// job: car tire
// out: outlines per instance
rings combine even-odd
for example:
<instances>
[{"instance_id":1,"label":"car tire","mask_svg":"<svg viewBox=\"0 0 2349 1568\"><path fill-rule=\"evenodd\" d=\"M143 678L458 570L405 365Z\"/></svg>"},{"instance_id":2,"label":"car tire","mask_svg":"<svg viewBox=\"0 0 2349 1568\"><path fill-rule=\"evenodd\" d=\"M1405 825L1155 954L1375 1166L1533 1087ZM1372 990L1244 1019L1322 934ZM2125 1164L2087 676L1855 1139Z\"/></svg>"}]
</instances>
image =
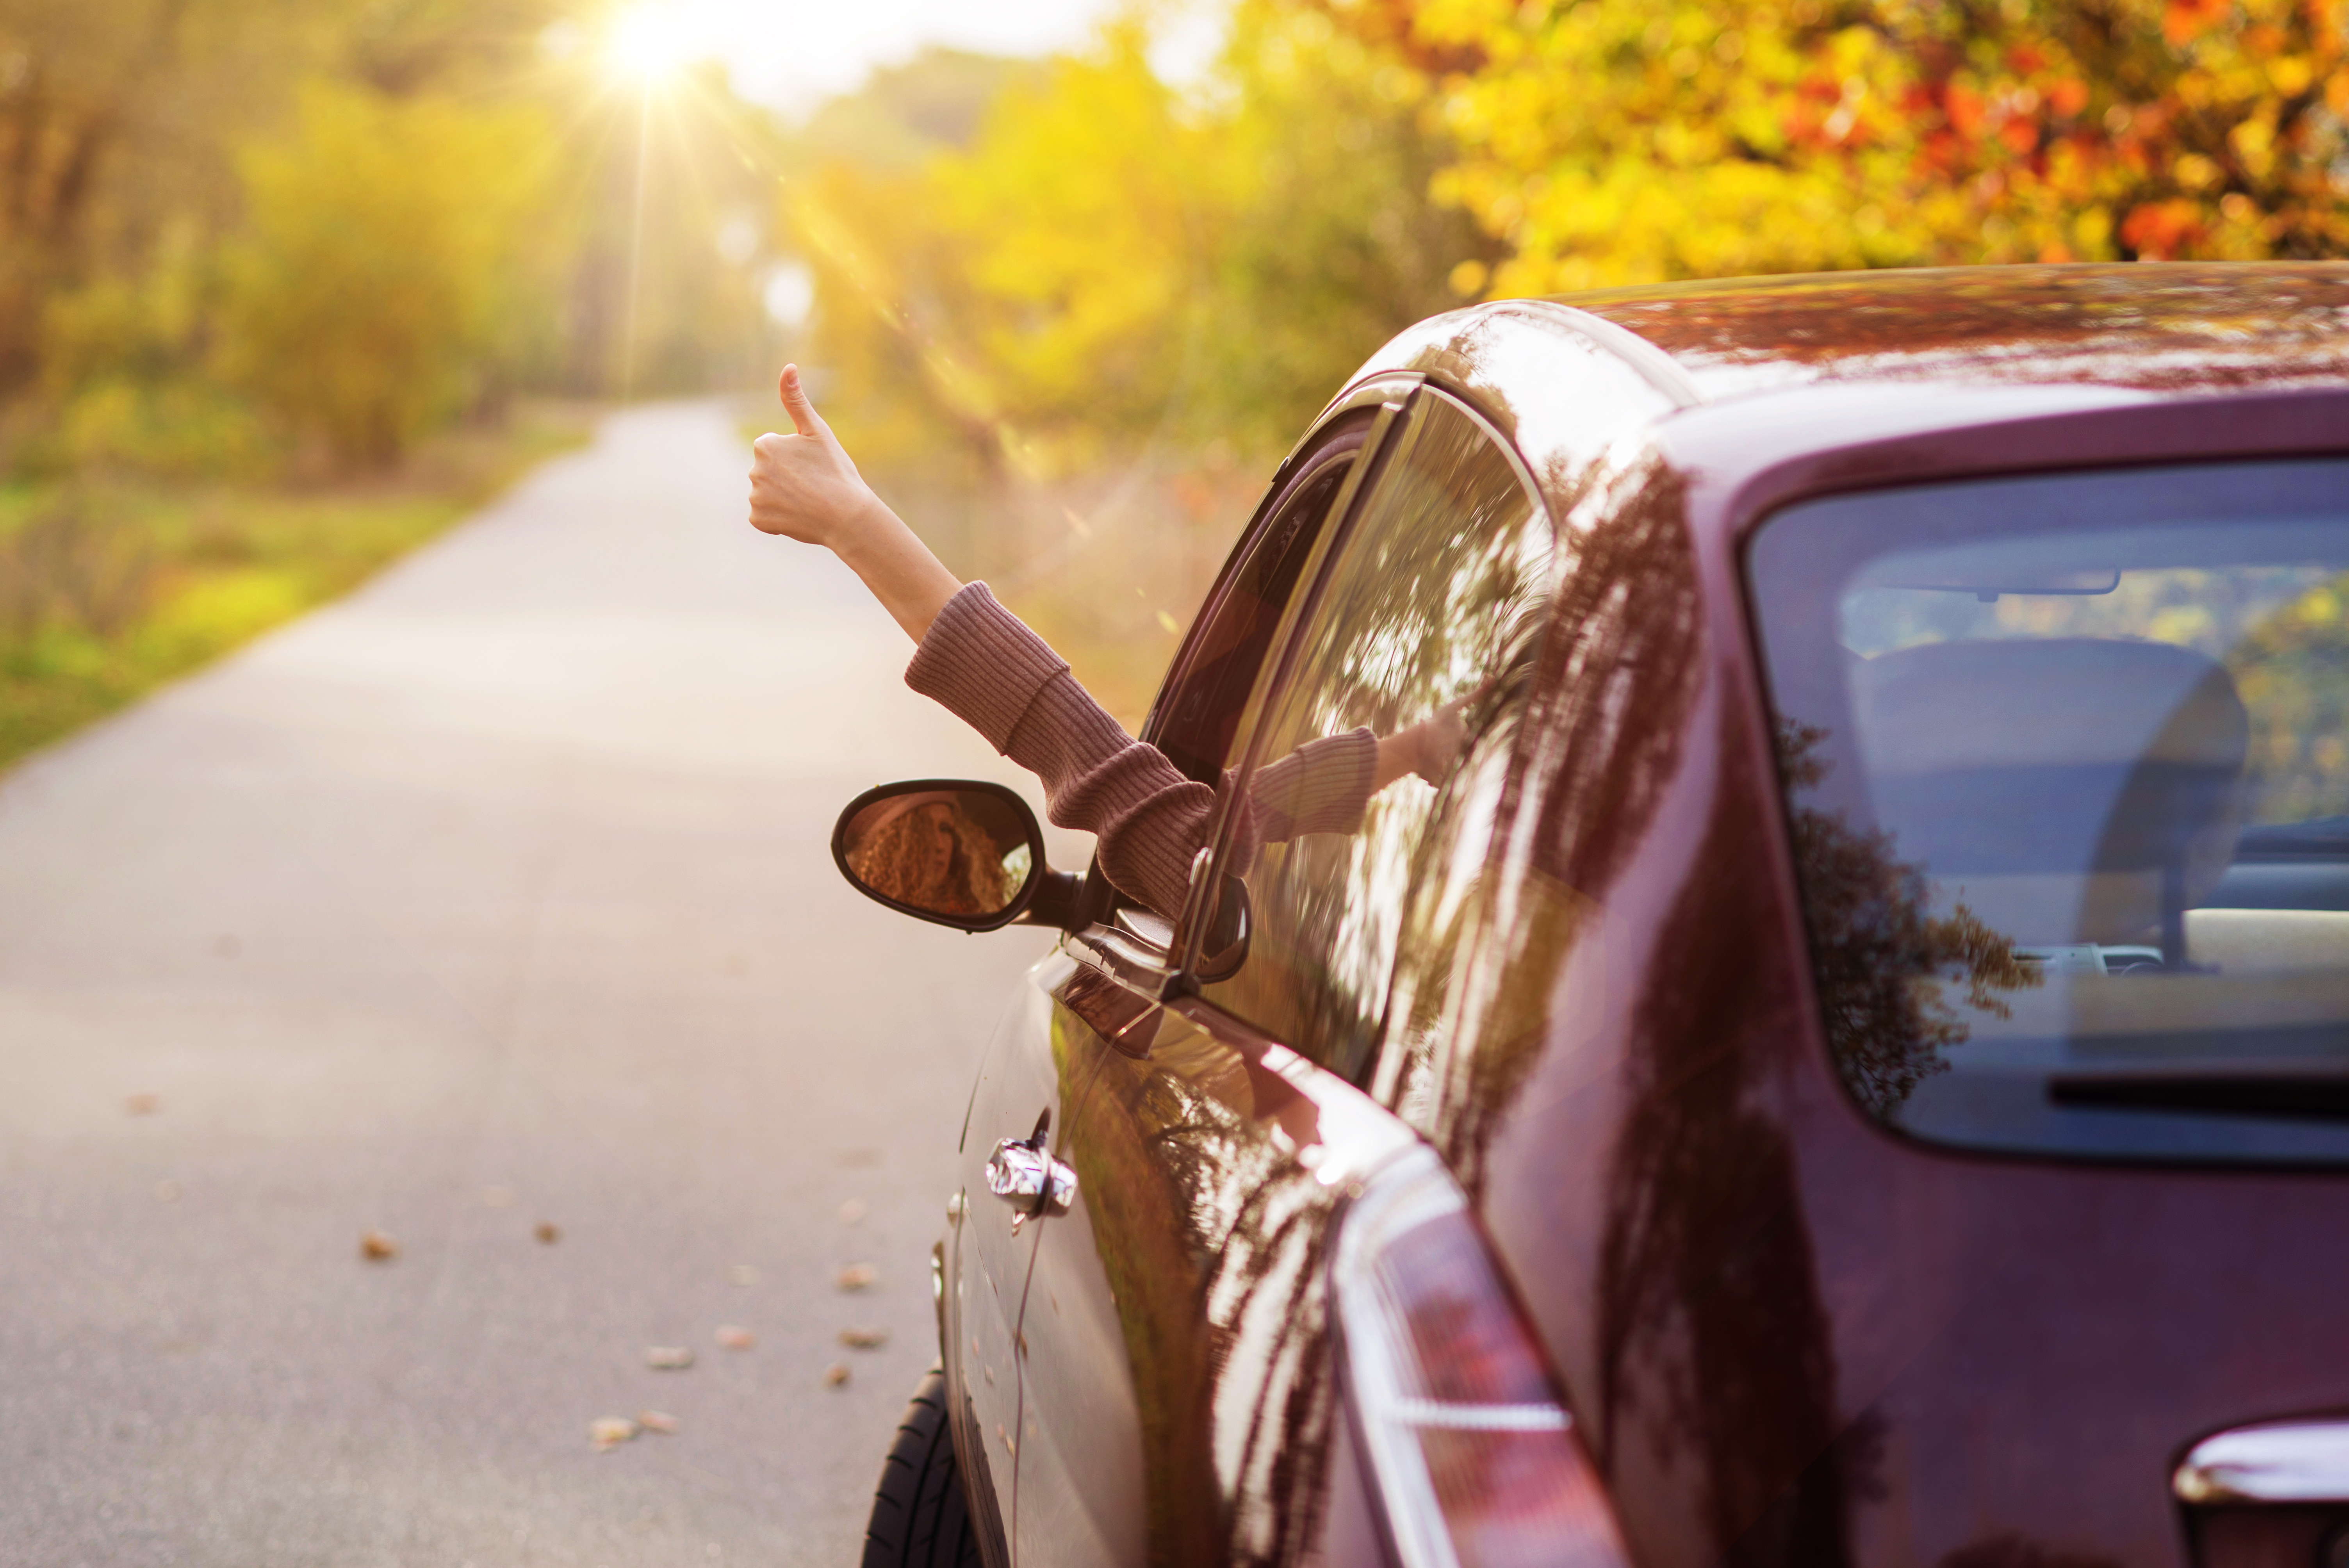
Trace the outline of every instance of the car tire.
<instances>
[{"instance_id":1,"label":"car tire","mask_svg":"<svg viewBox=\"0 0 2349 1568\"><path fill-rule=\"evenodd\" d=\"M947 1393L943 1371L933 1367L909 1405L883 1467L865 1537L862 1568L979 1568L982 1559L965 1495L947 1416Z\"/></svg>"}]
</instances>

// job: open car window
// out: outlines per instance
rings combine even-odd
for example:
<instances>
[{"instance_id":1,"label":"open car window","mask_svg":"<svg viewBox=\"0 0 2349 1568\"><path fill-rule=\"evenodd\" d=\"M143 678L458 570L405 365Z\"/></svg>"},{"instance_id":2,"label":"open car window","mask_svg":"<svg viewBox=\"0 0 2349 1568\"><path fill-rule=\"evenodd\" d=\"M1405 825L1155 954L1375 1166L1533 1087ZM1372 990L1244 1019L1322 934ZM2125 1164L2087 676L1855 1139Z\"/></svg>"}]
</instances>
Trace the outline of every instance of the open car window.
<instances>
[{"instance_id":1,"label":"open car window","mask_svg":"<svg viewBox=\"0 0 2349 1568\"><path fill-rule=\"evenodd\" d=\"M2349 462L2228 464L1953 484L1839 498L1789 508L1758 533L1748 558L1822 1021L1837 1071L1869 1115L1913 1136L1969 1147L2111 1158L2305 1161L2349 1159Z\"/></svg>"},{"instance_id":2,"label":"open car window","mask_svg":"<svg viewBox=\"0 0 2349 1568\"><path fill-rule=\"evenodd\" d=\"M1216 583L1143 732L1188 777L1216 786L1226 768L1237 760L1233 748L1239 717L1323 524L1374 421L1367 408L1334 420L1272 498L1265 522Z\"/></svg>"}]
</instances>

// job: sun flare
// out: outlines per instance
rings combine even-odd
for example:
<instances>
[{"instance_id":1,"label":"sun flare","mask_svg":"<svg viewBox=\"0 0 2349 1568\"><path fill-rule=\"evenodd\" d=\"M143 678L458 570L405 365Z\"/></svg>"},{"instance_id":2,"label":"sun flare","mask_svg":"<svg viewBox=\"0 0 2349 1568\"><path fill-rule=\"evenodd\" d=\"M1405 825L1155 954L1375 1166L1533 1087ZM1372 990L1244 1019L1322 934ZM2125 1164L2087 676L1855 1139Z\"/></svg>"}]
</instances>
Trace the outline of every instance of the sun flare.
<instances>
[{"instance_id":1,"label":"sun flare","mask_svg":"<svg viewBox=\"0 0 2349 1568\"><path fill-rule=\"evenodd\" d=\"M616 78L648 88L674 76L698 56L695 39L678 6L660 0L637 0L615 11L606 31L604 53L605 67Z\"/></svg>"}]
</instances>

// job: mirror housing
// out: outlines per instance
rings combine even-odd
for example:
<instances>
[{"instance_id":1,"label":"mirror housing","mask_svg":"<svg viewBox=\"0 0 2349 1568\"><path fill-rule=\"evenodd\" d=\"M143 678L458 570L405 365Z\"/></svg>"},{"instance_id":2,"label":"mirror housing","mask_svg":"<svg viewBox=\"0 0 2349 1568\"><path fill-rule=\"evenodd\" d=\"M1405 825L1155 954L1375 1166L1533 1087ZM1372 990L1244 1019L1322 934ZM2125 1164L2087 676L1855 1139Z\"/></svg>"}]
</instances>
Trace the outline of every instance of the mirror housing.
<instances>
[{"instance_id":1,"label":"mirror housing","mask_svg":"<svg viewBox=\"0 0 2349 1568\"><path fill-rule=\"evenodd\" d=\"M861 892L903 913L968 932L993 931L1015 923L1066 927L1078 911L1080 879L1048 867L1040 828L1025 800L1005 785L976 780L916 779L877 786L854 798L840 814L832 839L833 856L843 877Z\"/></svg>"}]
</instances>

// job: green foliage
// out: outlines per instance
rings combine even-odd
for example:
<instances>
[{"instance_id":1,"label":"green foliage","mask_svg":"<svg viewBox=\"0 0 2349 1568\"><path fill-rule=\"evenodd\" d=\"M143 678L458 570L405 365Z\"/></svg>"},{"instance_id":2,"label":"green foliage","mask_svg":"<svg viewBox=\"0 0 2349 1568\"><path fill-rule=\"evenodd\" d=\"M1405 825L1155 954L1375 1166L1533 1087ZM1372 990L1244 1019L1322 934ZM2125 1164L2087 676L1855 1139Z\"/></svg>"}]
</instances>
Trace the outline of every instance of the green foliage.
<instances>
[{"instance_id":1,"label":"green foliage","mask_svg":"<svg viewBox=\"0 0 2349 1568\"><path fill-rule=\"evenodd\" d=\"M16 454L19 471L51 474L140 472L161 478L259 479L275 468L278 442L255 408L200 373L210 342L210 317L216 304L215 269L190 227L180 224L159 245L144 276L106 276L50 298L42 321L42 387L48 417L39 437Z\"/></svg>"},{"instance_id":2,"label":"green foliage","mask_svg":"<svg viewBox=\"0 0 2349 1568\"><path fill-rule=\"evenodd\" d=\"M498 432L461 431L432 438L396 478L309 490L218 482L166 484L146 476L88 477L0 487L0 767L349 588L471 511L530 464L584 438L587 425L575 412L533 405Z\"/></svg>"},{"instance_id":3,"label":"green foliage","mask_svg":"<svg viewBox=\"0 0 2349 1568\"><path fill-rule=\"evenodd\" d=\"M548 134L540 115L525 106L472 107L439 99L395 100L364 88L316 81L304 90L296 120L286 133L249 148L240 161L249 208L248 224L226 253L223 347L231 375L294 428L322 439L346 467L388 466L422 432L471 401L512 340L512 327L531 298L524 241L544 219L542 194Z\"/></svg>"}]
</instances>

